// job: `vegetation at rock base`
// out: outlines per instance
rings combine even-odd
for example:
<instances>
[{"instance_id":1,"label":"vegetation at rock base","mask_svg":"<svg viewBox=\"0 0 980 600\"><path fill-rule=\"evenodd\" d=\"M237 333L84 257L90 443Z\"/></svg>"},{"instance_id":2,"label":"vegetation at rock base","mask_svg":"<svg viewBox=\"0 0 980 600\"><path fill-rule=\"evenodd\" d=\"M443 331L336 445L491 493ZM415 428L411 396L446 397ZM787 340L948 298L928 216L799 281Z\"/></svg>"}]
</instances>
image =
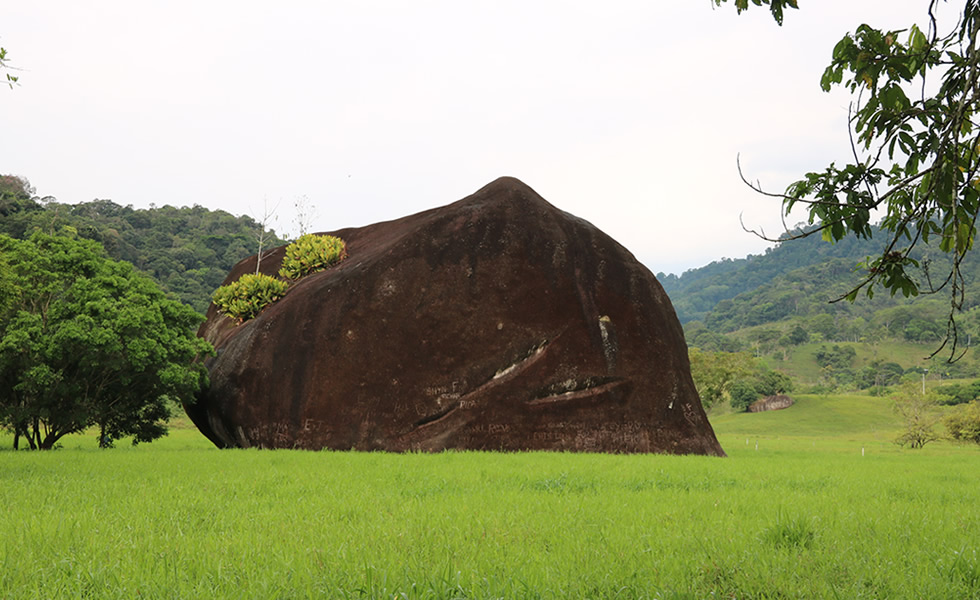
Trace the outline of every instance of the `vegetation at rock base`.
<instances>
[{"instance_id":1,"label":"vegetation at rock base","mask_svg":"<svg viewBox=\"0 0 980 600\"><path fill-rule=\"evenodd\" d=\"M97 243L76 238L70 229L62 235L34 234L27 240L17 240L0 234L0 299L0 426L13 431L15 448L22 437L32 449L51 449L63 436L97 426L100 443L106 447L122 437L131 435L134 443L152 440L164 435L172 404L182 401L193 402L195 394L207 384L207 372L197 359L213 351L208 343L194 335L192 330L202 318L187 306L166 298L158 286L127 263L108 259Z\"/></svg>"},{"instance_id":2,"label":"vegetation at rock base","mask_svg":"<svg viewBox=\"0 0 980 600\"><path fill-rule=\"evenodd\" d=\"M691 348L689 352L692 375L703 406L708 409L722 402L730 393L733 385L738 381L749 376L755 363L753 357L747 353L716 352L718 353L703 352L697 348Z\"/></svg>"},{"instance_id":3,"label":"vegetation at rock base","mask_svg":"<svg viewBox=\"0 0 980 600\"><path fill-rule=\"evenodd\" d=\"M729 391L731 407L738 411L746 411L750 405L760 397L753 384L745 379L739 379L734 382L730 391Z\"/></svg>"},{"instance_id":4,"label":"vegetation at rock base","mask_svg":"<svg viewBox=\"0 0 980 600\"><path fill-rule=\"evenodd\" d=\"M689 352L692 375L703 405L707 410L726 402L735 410L744 411L755 401L763 397L786 393L794 389L794 384L786 374L769 368L765 361L760 360L745 352L717 352L703 351L697 348L691 348Z\"/></svg>"}]
</instances>

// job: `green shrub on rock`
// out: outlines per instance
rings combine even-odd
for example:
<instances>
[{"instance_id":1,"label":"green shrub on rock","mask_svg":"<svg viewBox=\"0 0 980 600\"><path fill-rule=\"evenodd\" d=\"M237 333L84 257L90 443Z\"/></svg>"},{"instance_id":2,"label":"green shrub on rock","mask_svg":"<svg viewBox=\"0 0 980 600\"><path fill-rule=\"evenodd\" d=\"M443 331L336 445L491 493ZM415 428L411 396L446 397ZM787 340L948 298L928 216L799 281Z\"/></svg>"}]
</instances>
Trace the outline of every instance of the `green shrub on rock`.
<instances>
[{"instance_id":1,"label":"green shrub on rock","mask_svg":"<svg viewBox=\"0 0 980 600\"><path fill-rule=\"evenodd\" d=\"M219 311L242 322L253 318L266 306L283 297L288 289L288 283L273 277L260 273L243 275L233 283L219 288L213 293L212 299Z\"/></svg>"},{"instance_id":2,"label":"green shrub on rock","mask_svg":"<svg viewBox=\"0 0 980 600\"><path fill-rule=\"evenodd\" d=\"M306 234L287 246L279 273L280 277L288 279L298 279L314 272L322 270L346 258L346 243L341 239L334 236Z\"/></svg>"}]
</instances>

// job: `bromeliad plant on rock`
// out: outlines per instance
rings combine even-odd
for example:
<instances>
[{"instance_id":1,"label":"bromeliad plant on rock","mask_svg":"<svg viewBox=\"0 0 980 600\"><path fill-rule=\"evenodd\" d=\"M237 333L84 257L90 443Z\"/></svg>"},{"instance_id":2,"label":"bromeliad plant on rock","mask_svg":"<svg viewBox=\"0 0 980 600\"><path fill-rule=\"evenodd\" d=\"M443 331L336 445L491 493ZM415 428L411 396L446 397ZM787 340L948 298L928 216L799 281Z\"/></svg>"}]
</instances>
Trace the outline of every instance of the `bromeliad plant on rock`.
<instances>
[{"instance_id":1,"label":"bromeliad plant on rock","mask_svg":"<svg viewBox=\"0 0 980 600\"><path fill-rule=\"evenodd\" d=\"M286 280L297 281L305 276L324 269L341 261L347 256L345 242L340 238L333 236L306 234L287 246L278 278L260 273L242 275L239 279L232 283L218 288L211 297L220 312L242 323L255 317L262 309L283 297L287 292L291 282Z\"/></svg>"},{"instance_id":2,"label":"bromeliad plant on rock","mask_svg":"<svg viewBox=\"0 0 980 600\"><path fill-rule=\"evenodd\" d=\"M212 299L219 311L241 322L254 318L263 308L284 296L288 289L288 283L274 277L260 273L242 275L239 279L232 283L218 288L213 294Z\"/></svg>"},{"instance_id":3,"label":"bromeliad plant on rock","mask_svg":"<svg viewBox=\"0 0 980 600\"><path fill-rule=\"evenodd\" d=\"M305 234L286 247L285 253L279 275L286 279L299 279L307 275L325 269L347 257L345 242L337 236Z\"/></svg>"}]
</instances>

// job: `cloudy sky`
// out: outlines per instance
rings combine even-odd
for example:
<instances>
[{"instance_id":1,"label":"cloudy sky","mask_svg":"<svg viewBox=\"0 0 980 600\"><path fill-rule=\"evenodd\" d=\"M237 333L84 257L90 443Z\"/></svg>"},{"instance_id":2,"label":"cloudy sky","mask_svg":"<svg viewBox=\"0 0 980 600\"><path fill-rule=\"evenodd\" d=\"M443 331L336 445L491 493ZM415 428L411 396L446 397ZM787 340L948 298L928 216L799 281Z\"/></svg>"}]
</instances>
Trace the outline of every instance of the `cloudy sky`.
<instances>
[{"instance_id":1,"label":"cloudy sky","mask_svg":"<svg viewBox=\"0 0 980 600\"><path fill-rule=\"evenodd\" d=\"M848 157L846 93L821 93L819 79L836 41L861 23L896 29L924 20L927 0L804 0L779 28L763 8L737 16L732 3L714 9L711 0L564 1L504 0L352 0L263 2L215 0L6 0L0 12L0 41L21 80L15 89L0 88L0 173L26 176L41 194L70 204L101 198L136 207L198 205L256 216L278 203L276 230L295 233L294 202L302 196L317 208L313 230L324 231L388 220L458 200L501 175L517 176L558 207L591 221L626 246L654 272L680 273L724 257L735 258L764 251L768 244L743 231L738 220L775 236L781 229L778 202L752 193L738 178L736 155L750 178L777 192L805 172Z\"/></svg>"}]
</instances>

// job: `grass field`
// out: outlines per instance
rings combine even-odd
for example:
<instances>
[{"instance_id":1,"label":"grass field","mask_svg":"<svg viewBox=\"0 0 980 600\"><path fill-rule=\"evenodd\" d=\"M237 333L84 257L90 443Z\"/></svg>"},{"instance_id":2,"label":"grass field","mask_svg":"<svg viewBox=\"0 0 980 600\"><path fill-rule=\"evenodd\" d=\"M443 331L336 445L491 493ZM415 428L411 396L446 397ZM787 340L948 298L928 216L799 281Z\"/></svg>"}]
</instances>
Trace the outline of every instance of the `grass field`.
<instances>
[{"instance_id":1,"label":"grass field","mask_svg":"<svg viewBox=\"0 0 980 600\"><path fill-rule=\"evenodd\" d=\"M503 454L456 452L425 454L215 450L193 429L177 429L167 438L149 445L100 452L91 436L68 439L62 450L46 453L0 451L0 598L962 598L980 598L980 449L939 443L918 451L904 451L890 443L898 426L884 399L803 396L797 405L782 412L718 416L714 425L730 458L540 453Z\"/></svg>"},{"instance_id":2,"label":"grass field","mask_svg":"<svg viewBox=\"0 0 980 600\"><path fill-rule=\"evenodd\" d=\"M786 361L770 360L769 366L791 373L795 381L816 384L821 378L821 368L814 355L822 348L830 348L836 345L842 347L851 347L857 352L852 366L856 372L876 360L899 363L905 369L935 367L926 358L937 349L938 344L902 342L895 340L889 340L878 344L843 342L829 342L809 343L794 347ZM933 368L934 373L929 378L929 385L939 385L939 377ZM967 361L973 362L972 355L968 355Z\"/></svg>"}]
</instances>

